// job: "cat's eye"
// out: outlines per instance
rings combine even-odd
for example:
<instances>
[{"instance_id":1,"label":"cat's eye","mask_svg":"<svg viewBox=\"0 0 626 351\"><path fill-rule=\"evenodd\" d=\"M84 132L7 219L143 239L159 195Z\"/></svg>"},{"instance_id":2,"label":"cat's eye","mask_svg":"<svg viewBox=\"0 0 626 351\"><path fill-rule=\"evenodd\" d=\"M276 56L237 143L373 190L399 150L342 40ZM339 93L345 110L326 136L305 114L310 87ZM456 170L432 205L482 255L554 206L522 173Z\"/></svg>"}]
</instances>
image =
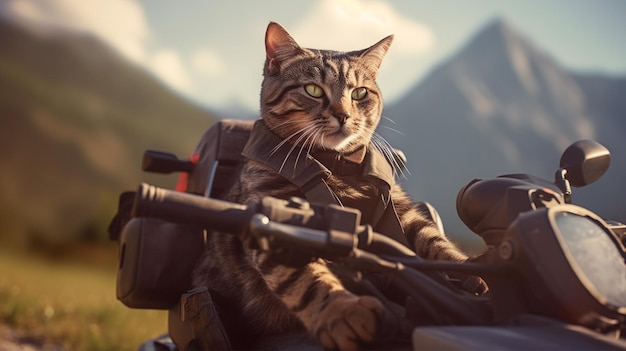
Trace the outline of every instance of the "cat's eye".
<instances>
[{"instance_id":1,"label":"cat's eye","mask_svg":"<svg viewBox=\"0 0 626 351\"><path fill-rule=\"evenodd\" d=\"M304 87L306 92L311 96L317 98L321 97L325 94L324 93L321 87L315 84L306 84Z\"/></svg>"},{"instance_id":2,"label":"cat's eye","mask_svg":"<svg viewBox=\"0 0 626 351\"><path fill-rule=\"evenodd\" d=\"M367 88L363 87L360 87L353 90L351 96L353 100L361 100L365 98L367 96L368 92Z\"/></svg>"}]
</instances>

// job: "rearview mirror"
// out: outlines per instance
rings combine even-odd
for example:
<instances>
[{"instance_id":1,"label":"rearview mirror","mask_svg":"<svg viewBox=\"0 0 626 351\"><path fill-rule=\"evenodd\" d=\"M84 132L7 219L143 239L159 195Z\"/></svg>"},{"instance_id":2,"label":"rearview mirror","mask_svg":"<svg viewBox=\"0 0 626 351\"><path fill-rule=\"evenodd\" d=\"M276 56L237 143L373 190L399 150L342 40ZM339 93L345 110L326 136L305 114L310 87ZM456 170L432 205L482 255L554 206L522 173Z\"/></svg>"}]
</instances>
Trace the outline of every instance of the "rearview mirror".
<instances>
[{"instance_id":1,"label":"rearview mirror","mask_svg":"<svg viewBox=\"0 0 626 351\"><path fill-rule=\"evenodd\" d=\"M609 167L610 163L610 153L608 149L596 141L588 140L580 140L569 146L563 153L560 160L560 168L566 170L566 177L572 186L577 187L581 187L592 183L599 179L606 171Z\"/></svg>"},{"instance_id":2,"label":"rearview mirror","mask_svg":"<svg viewBox=\"0 0 626 351\"><path fill-rule=\"evenodd\" d=\"M155 173L167 174L175 172L190 172L195 164L188 160L181 160L174 154L166 152L153 150L146 150L144 153L141 167L143 171Z\"/></svg>"}]
</instances>

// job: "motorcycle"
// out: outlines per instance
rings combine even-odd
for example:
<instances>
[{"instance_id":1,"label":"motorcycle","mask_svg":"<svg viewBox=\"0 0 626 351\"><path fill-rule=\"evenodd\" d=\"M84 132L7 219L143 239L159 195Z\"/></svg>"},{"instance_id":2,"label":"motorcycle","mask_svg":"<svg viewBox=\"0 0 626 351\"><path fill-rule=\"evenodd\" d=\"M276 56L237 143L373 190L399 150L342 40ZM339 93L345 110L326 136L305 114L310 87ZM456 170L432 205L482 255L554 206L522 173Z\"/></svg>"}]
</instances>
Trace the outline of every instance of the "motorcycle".
<instances>
[{"instance_id":1,"label":"motorcycle","mask_svg":"<svg viewBox=\"0 0 626 351\"><path fill-rule=\"evenodd\" d=\"M511 174L483 180L476 179L463 186L457 195L456 206L460 219L487 243L487 250L464 264L423 260L403 245L358 223L358 210L330 205L317 205L295 198L288 200L265 198L257 203L244 205L160 188L143 183L136 193L132 214L136 218L154 218L234 235L267 251L281 264L300 265L319 257L327 259L360 277L362 273L375 273L385 277L407 298L400 301L403 324L383 325L382 339L372 347L416 350L451 349L455 350L518 349L626 349L626 224L603 219L588 209L572 204L572 188L592 184L605 173L610 163L610 152L595 141L583 140L573 144L564 151L553 182L528 174ZM181 303L170 310L170 334L144 343L139 350L185 350L189 337L183 341L173 333L187 305ZM442 272L452 272L480 276L489 285L489 292L481 296L468 292ZM385 305L397 303L372 288Z\"/></svg>"}]
</instances>

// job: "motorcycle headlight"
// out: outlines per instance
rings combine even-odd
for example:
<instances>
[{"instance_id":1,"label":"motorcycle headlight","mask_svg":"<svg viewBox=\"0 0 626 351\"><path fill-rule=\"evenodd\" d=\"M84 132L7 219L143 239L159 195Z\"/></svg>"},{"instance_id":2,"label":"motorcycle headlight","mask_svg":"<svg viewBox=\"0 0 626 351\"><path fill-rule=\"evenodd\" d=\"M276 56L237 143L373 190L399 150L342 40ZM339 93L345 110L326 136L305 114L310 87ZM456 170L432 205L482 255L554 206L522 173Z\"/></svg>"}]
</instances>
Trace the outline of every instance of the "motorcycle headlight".
<instances>
[{"instance_id":1,"label":"motorcycle headlight","mask_svg":"<svg viewBox=\"0 0 626 351\"><path fill-rule=\"evenodd\" d=\"M626 315L626 274L625 249L603 220L589 210L573 205L558 205L524 213L513 222L502 243L507 250L501 250L507 260L512 261L524 278L524 286L532 312L556 317L560 319L594 328L602 329L624 322Z\"/></svg>"}]
</instances>

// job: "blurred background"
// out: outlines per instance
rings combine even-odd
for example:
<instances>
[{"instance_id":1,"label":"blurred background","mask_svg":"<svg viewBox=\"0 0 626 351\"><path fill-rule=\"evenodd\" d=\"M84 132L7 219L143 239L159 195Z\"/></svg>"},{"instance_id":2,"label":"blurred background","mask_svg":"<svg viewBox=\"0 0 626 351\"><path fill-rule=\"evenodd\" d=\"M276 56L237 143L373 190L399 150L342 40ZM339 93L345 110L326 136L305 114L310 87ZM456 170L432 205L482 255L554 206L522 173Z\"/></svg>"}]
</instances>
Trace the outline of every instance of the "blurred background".
<instances>
[{"instance_id":1,"label":"blurred background","mask_svg":"<svg viewBox=\"0 0 626 351\"><path fill-rule=\"evenodd\" d=\"M25 346L41 349L81 350L135 349L140 341L166 331L165 314L153 311L131 311L115 300L116 245L108 240L107 227L116 209L119 192L134 189L141 180L171 188L176 177L142 175L139 164L144 149L168 150L182 157L189 155L203 131L220 118L256 119L264 54L264 32L269 21L281 22L302 46L339 50L359 50L392 33L396 36L377 79L385 97L385 117L378 131L409 157L409 172L400 180L415 199L432 203L440 212L450 236L469 251L479 251L482 243L457 219L455 207L456 192L471 179L521 172L552 179L563 149L578 139L596 139L612 151L612 164L604 178L583 189L574 189L574 201L606 217L626 221L626 141L626 47L624 43L626 3L620 0L476 1L468 2L446 1L317 0L305 3L285 1L217 1L175 2L140 0L0 0L0 302L0 349Z\"/></svg>"}]
</instances>

